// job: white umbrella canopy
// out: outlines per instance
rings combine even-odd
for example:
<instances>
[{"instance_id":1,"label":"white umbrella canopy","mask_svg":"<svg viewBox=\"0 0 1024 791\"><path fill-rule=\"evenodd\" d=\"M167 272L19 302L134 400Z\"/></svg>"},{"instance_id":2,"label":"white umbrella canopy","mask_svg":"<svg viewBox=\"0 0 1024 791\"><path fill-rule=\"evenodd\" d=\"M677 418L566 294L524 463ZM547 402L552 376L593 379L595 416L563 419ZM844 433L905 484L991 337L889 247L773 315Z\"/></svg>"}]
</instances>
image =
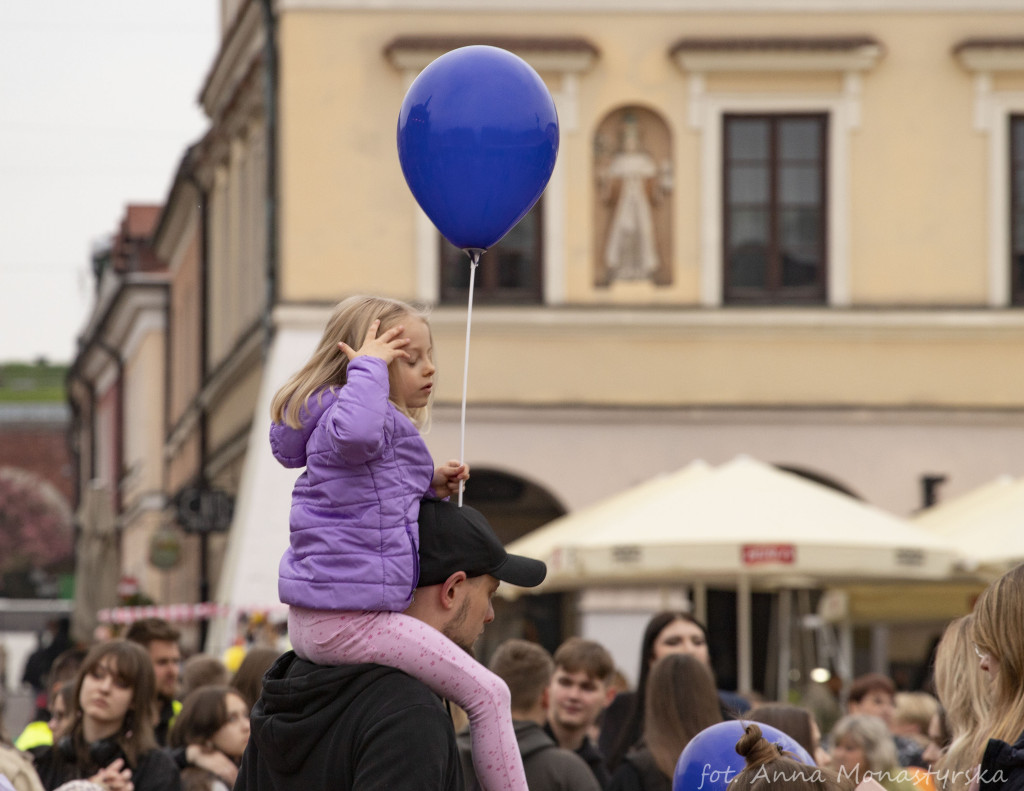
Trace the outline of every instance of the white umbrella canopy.
<instances>
[{"instance_id":1,"label":"white umbrella canopy","mask_svg":"<svg viewBox=\"0 0 1024 791\"><path fill-rule=\"evenodd\" d=\"M947 539L916 527L908 521L809 480L747 457L739 457L716 468L690 468L655 480L589 508L560 519L511 544L508 551L544 559L550 568L542 590L566 590L597 584L638 584L690 580L733 583L741 577L766 587L797 587L867 580L939 580L952 575L961 554Z\"/></svg>"},{"instance_id":2,"label":"white umbrella canopy","mask_svg":"<svg viewBox=\"0 0 1024 791\"><path fill-rule=\"evenodd\" d=\"M1016 479L1010 476L1002 476L959 497L934 506L916 515L912 521L916 526L947 541L963 553L966 569L984 569L990 575L999 575L1011 566L1024 559L1024 479Z\"/></svg>"},{"instance_id":3,"label":"white umbrella canopy","mask_svg":"<svg viewBox=\"0 0 1024 791\"><path fill-rule=\"evenodd\" d=\"M622 524L632 519L638 508L652 501L660 501L689 482L710 473L713 468L702 460L696 460L674 473L662 474L609 498L570 514L556 519L522 537L509 546L510 551L529 557L549 559L549 571L552 561L557 562L559 549L591 533L599 526Z\"/></svg>"}]
</instances>

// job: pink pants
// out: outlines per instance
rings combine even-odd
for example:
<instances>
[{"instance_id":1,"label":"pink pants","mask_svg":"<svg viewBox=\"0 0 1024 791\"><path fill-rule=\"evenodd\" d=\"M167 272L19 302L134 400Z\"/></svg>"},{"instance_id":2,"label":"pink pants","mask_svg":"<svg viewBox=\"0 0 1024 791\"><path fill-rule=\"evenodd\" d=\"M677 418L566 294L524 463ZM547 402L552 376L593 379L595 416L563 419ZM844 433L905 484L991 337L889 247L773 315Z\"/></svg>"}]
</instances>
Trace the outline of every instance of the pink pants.
<instances>
[{"instance_id":1,"label":"pink pants","mask_svg":"<svg viewBox=\"0 0 1024 791\"><path fill-rule=\"evenodd\" d=\"M416 618L395 612L360 611L346 612L312 610L291 606L288 619L289 637L296 654L308 661L325 665L375 663L398 669L421 681L436 693L455 702L467 712L471 727L473 763L479 781L486 791L528 791L521 758L510 715L510 694L506 684L440 632Z\"/></svg>"}]
</instances>

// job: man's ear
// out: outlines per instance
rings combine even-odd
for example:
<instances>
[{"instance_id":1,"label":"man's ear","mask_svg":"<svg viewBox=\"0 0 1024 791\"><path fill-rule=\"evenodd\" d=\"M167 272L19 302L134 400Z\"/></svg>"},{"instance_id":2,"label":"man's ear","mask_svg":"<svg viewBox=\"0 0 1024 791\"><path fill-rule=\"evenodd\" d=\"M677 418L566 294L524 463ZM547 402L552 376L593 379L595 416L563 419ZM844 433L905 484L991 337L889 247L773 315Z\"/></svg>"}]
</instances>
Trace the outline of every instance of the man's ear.
<instances>
[{"instance_id":1,"label":"man's ear","mask_svg":"<svg viewBox=\"0 0 1024 791\"><path fill-rule=\"evenodd\" d=\"M549 691L550 685L550 681L548 685L543 688L540 700L541 705L545 712L547 712L549 708L550 698Z\"/></svg>"},{"instance_id":2,"label":"man's ear","mask_svg":"<svg viewBox=\"0 0 1024 791\"><path fill-rule=\"evenodd\" d=\"M617 690L614 686L610 684L606 684L605 696L605 700L604 705L606 709L610 705L617 694Z\"/></svg>"},{"instance_id":3,"label":"man's ear","mask_svg":"<svg viewBox=\"0 0 1024 791\"><path fill-rule=\"evenodd\" d=\"M455 607L458 602L459 594L461 591L461 584L468 579L466 572L460 571L451 575L441 586L440 599L442 607L446 609L451 609Z\"/></svg>"}]
</instances>

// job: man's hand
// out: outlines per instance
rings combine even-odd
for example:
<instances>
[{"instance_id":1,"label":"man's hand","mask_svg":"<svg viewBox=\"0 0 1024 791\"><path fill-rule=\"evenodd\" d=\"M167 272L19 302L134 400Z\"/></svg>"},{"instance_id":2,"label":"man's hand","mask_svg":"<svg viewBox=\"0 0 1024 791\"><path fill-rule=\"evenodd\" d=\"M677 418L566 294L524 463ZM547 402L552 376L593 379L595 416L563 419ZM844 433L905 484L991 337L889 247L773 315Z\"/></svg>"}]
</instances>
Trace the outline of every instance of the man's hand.
<instances>
[{"instance_id":1,"label":"man's hand","mask_svg":"<svg viewBox=\"0 0 1024 791\"><path fill-rule=\"evenodd\" d=\"M455 460L449 460L446 464L436 467L431 485L437 497L442 498L458 493L460 486L460 481L465 481L469 479L469 465Z\"/></svg>"}]
</instances>

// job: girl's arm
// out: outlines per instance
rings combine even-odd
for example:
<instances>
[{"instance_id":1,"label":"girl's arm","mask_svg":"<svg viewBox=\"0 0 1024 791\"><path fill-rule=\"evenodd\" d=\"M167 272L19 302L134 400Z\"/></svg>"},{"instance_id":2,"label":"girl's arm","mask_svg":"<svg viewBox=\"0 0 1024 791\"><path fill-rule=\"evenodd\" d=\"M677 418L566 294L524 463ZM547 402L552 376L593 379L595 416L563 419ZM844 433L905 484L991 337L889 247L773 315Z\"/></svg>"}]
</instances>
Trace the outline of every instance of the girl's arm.
<instances>
[{"instance_id":1,"label":"girl's arm","mask_svg":"<svg viewBox=\"0 0 1024 791\"><path fill-rule=\"evenodd\" d=\"M341 389L338 399L324 416L325 425L338 453L349 463L363 463L380 455L383 446L390 390L388 367L396 358L409 356L404 348L411 341L401 335L404 329L402 325L395 326L377 335L381 321L375 320L370 326L360 348L356 350L340 341L337 348L349 358L345 385Z\"/></svg>"},{"instance_id":2,"label":"girl's arm","mask_svg":"<svg viewBox=\"0 0 1024 791\"><path fill-rule=\"evenodd\" d=\"M326 411L320 421L331 440L335 450L347 463L360 464L380 456L385 443L385 430L388 420L388 408L389 386L387 364L382 360L367 355L351 361L348 367L346 384L340 388L336 400Z\"/></svg>"}]
</instances>

